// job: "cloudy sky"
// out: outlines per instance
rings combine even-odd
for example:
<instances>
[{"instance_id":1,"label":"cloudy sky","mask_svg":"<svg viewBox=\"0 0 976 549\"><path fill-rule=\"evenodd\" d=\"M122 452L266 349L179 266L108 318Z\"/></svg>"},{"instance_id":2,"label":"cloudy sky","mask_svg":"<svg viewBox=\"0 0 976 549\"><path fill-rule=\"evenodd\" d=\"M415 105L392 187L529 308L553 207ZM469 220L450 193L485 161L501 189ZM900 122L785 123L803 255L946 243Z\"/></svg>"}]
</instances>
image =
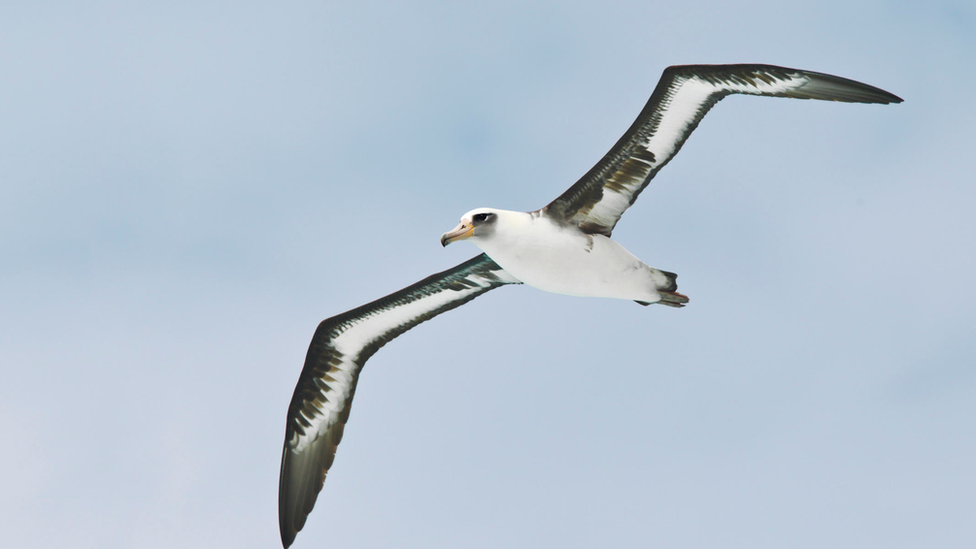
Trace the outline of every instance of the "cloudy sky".
<instances>
[{"instance_id":1,"label":"cloudy sky","mask_svg":"<svg viewBox=\"0 0 976 549\"><path fill-rule=\"evenodd\" d=\"M976 10L971 2L876 2L496 2L477 8L456 3L291 2L267 5L236 2L5 2L0 10L0 546L47 548L276 547L278 466L288 403L316 323L474 256L470 244L441 248L437 238L474 206L535 210L562 192L606 152L637 115L665 67L672 64L762 62L832 73L877 85L906 99L887 107L733 96L719 104L616 228L614 237L651 265L676 272L691 305L682 310L545 294L526 287L506 287L419 327L376 354L364 371L343 443L316 508L295 548L698 547L971 547L976 545L976 192L973 173Z\"/></svg>"}]
</instances>

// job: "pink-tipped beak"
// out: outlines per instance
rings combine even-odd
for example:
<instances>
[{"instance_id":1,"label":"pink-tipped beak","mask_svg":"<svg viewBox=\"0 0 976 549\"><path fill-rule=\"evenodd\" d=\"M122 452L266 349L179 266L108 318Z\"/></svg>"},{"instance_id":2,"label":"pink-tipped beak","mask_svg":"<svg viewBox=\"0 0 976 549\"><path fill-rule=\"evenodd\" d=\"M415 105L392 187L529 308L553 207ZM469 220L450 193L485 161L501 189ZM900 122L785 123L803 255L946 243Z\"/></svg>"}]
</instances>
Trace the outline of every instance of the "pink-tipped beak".
<instances>
[{"instance_id":1,"label":"pink-tipped beak","mask_svg":"<svg viewBox=\"0 0 976 549\"><path fill-rule=\"evenodd\" d=\"M449 244L456 241L466 239L472 236L474 228L473 225L462 222L454 229L442 235L441 240L441 244L446 247Z\"/></svg>"}]
</instances>

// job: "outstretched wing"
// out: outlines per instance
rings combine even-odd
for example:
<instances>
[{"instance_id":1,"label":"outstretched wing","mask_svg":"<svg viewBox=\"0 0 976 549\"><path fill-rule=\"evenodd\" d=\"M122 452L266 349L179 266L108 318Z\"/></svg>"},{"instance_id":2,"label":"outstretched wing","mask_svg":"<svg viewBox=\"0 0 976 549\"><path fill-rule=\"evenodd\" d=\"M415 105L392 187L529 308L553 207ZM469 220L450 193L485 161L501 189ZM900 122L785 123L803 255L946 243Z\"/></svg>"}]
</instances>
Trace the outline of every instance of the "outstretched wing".
<instances>
[{"instance_id":1,"label":"outstretched wing","mask_svg":"<svg viewBox=\"0 0 976 549\"><path fill-rule=\"evenodd\" d=\"M503 285L521 283L482 253L468 261L373 302L321 322L314 334L289 408L280 473L279 496L279 525L283 545L287 548L302 528L315 503L342 436L361 369L367 360L382 346L418 324L459 306L490 290Z\"/></svg>"},{"instance_id":2,"label":"outstretched wing","mask_svg":"<svg viewBox=\"0 0 976 549\"><path fill-rule=\"evenodd\" d=\"M768 65L743 64L739 65L697 65L673 66L666 69L652 95L634 123L607 154L576 183L542 210L549 217L579 226L584 232L610 235L619 218L634 202L656 173L672 159L708 111L720 100L731 93L863 103L901 103L901 98L875 87L832 75Z\"/></svg>"}]
</instances>

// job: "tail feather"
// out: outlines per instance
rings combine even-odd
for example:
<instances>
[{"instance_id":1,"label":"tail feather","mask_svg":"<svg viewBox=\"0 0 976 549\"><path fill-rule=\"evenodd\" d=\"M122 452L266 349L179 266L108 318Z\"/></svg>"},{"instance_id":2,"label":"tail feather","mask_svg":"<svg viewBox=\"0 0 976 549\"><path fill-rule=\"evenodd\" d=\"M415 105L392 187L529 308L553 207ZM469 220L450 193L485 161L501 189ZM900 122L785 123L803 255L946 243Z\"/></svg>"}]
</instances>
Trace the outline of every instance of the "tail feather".
<instances>
[{"instance_id":1,"label":"tail feather","mask_svg":"<svg viewBox=\"0 0 976 549\"><path fill-rule=\"evenodd\" d=\"M659 290L657 291L674 292L677 288L677 284L676 280L678 275L675 273L661 270L657 270L661 273L667 277L668 286L656 288Z\"/></svg>"},{"instance_id":2,"label":"tail feather","mask_svg":"<svg viewBox=\"0 0 976 549\"><path fill-rule=\"evenodd\" d=\"M659 291L662 300L657 303L668 306L679 308L684 307L689 301L688 297L675 291L670 292L668 291Z\"/></svg>"},{"instance_id":3,"label":"tail feather","mask_svg":"<svg viewBox=\"0 0 976 549\"><path fill-rule=\"evenodd\" d=\"M677 284L676 280L678 275L674 273L657 269L653 269L666 277L666 281L664 285L656 288L657 291L661 298L657 303L666 306L679 308L685 306L689 301L689 297L677 292ZM637 303L646 306L653 303L641 301L634 301Z\"/></svg>"}]
</instances>

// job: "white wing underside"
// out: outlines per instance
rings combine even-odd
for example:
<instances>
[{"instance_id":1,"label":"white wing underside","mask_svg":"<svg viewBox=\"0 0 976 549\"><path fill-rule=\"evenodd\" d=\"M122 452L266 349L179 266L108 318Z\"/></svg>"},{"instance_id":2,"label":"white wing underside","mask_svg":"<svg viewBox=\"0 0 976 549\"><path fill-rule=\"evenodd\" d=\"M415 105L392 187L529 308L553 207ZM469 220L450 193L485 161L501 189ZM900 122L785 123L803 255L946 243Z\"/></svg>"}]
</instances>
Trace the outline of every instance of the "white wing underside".
<instances>
[{"instance_id":1,"label":"white wing underside","mask_svg":"<svg viewBox=\"0 0 976 549\"><path fill-rule=\"evenodd\" d=\"M562 195L542 210L545 214L578 227L585 232L610 235L616 223L658 171L672 159L709 110L721 99L731 94L741 94L866 103L889 103L902 101L898 97L877 88L855 81L825 74L767 65L699 65L669 67L664 73L656 89L633 125L599 163Z\"/></svg>"},{"instance_id":2,"label":"white wing underside","mask_svg":"<svg viewBox=\"0 0 976 549\"><path fill-rule=\"evenodd\" d=\"M369 357L385 344L413 327L442 313L457 307L494 288L520 282L483 254L468 261L366 305L323 321L314 334L289 410L280 472L279 495L279 522L283 544L287 547L304 524L314 505L334 456L348 418L360 371Z\"/></svg>"},{"instance_id":3,"label":"white wing underside","mask_svg":"<svg viewBox=\"0 0 976 549\"><path fill-rule=\"evenodd\" d=\"M311 401L305 409L301 410L302 423L307 425L302 436L296 431L287 444L295 452L301 452L336 424L343 410L347 408L352 387L364 360L361 356L364 349L406 326L411 326L426 315L439 311L456 302L465 302L498 285L499 281L508 285L520 282L499 268L491 279L475 271L462 277L468 284L456 289L447 288L386 309L373 310L347 323L329 343L337 358L336 363L323 376L315 378L316 385L331 398Z\"/></svg>"},{"instance_id":4,"label":"white wing underside","mask_svg":"<svg viewBox=\"0 0 976 549\"><path fill-rule=\"evenodd\" d=\"M800 86L809 80L803 76L782 80L758 81L755 86L743 85L717 84L704 81L695 76L677 79L667 100L659 106L661 120L656 131L639 145L648 155L634 156L633 161L644 164L643 172L650 173L671 158L697 123L701 112L710 108L709 100L719 93L737 93L757 95L767 94L774 95ZM604 190L604 196L590 211L588 216L592 221L604 226L613 226L624 211L630 207L632 197L645 184L641 179L621 180L619 187L612 185Z\"/></svg>"}]
</instances>

